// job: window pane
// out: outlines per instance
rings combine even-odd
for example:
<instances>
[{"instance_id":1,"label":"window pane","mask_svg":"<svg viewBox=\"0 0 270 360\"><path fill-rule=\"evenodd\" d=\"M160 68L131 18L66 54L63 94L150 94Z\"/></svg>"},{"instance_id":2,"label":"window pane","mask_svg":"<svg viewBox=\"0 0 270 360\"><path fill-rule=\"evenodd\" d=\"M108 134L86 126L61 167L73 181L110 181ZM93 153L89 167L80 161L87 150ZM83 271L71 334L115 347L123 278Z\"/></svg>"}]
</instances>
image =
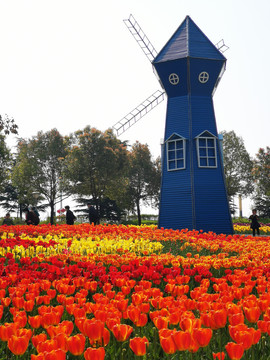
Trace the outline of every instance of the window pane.
<instances>
[{"instance_id":1,"label":"window pane","mask_svg":"<svg viewBox=\"0 0 270 360\"><path fill-rule=\"evenodd\" d=\"M206 155L206 148L200 148L199 153L200 153L200 157L205 157Z\"/></svg>"},{"instance_id":2,"label":"window pane","mask_svg":"<svg viewBox=\"0 0 270 360\"><path fill-rule=\"evenodd\" d=\"M169 170L171 170L175 169L175 161L169 161Z\"/></svg>"},{"instance_id":3,"label":"window pane","mask_svg":"<svg viewBox=\"0 0 270 360\"><path fill-rule=\"evenodd\" d=\"M214 158L210 158L208 159L209 165L210 166L216 166L216 159Z\"/></svg>"},{"instance_id":4,"label":"window pane","mask_svg":"<svg viewBox=\"0 0 270 360\"><path fill-rule=\"evenodd\" d=\"M179 159L183 159L183 150L177 150L176 153L176 158Z\"/></svg>"},{"instance_id":5,"label":"window pane","mask_svg":"<svg viewBox=\"0 0 270 360\"><path fill-rule=\"evenodd\" d=\"M178 140L176 143L176 148L179 149L183 149L183 140Z\"/></svg>"},{"instance_id":6,"label":"window pane","mask_svg":"<svg viewBox=\"0 0 270 360\"><path fill-rule=\"evenodd\" d=\"M200 137L199 142L199 146L202 147L206 147L206 139L201 139Z\"/></svg>"},{"instance_id":7,"label":"window pane","mask_svg":"<svg viewBox=\"0 0 270 360\"><path fill-rule=\"evenodd\" d=\"M177 168L184 168L184 161L182 160L177 160Z\"/></svg>"},{"instance_id":8,"label":"window pane","mask_svg":"<svg viewBox=\"0 0 270 360\"><path fill-rule=\"evenodd\" d=\"M215 157L215 149L213 148L209 148L208 151L208 156L213 157Z\"/></svg>"},{"instance_id":9,"label":"window pane","mask_svg":"<svg viewBox=\"0 0 270 360\"><path fill-rule=\"evenodd\" d=\"M168 155L169 160L174 160L175 158L175 151L173 150L174 151L170 151L169 150Z\"/></svg>"},{"instance_id":10,"label":"window pane","mask_svg":"<svg viewBox=\"0 0 270 360\"><path fill-rule=\"evenodd\" d=\"M209 139L208 137L207 142L208 147L214 147L214 139Z\"/></svg>"},{"instance_id":11,"label":"window pane","mask_svg":"<svg viewBox=\"0 0 270 360\"><path fill-rule=\"evenodd\" d=\"M207 166L207 158L200 158L200 166Z\"/></svg>"},{"instance_id":12,"label":"window pane","mask_svg":"<svg viewBox=\"0 0 270 360\"><path fill-rule=\"evenodd\" d=\"M174 141L172 142L168 142L168 149L170 150L174 150L175 148L175 142Z\"/></svg>"}]
</instances>

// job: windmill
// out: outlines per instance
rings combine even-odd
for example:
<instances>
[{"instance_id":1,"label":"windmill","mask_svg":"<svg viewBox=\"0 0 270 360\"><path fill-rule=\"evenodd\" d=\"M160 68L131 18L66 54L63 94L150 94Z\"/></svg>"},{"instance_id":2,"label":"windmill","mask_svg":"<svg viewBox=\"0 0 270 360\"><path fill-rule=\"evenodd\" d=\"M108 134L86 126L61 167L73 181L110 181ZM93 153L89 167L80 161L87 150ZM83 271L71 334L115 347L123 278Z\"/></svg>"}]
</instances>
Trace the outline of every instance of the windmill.
<instances>
[{"instance_id":1,"label":"windmill","mask_svg":"<svg viewBox=\"0 0 270 360\"><path fill-rule=\"evenodd\" d=\"M167 98L167 109L164 142L162 149L162 175L159 214L159 227L178 229L187 228L228 234L233 232L232 223L225 183L220 144L219 144L213 104L213 95L225 70L226 60L223 53L227 48L222 39L215 47L188 15L158 54L132 15L128 19L124 20L129 30L151 63L162 87L112 127L118 135L123 133L162 101L166 92Z\"/></svg>"}]
</instances>

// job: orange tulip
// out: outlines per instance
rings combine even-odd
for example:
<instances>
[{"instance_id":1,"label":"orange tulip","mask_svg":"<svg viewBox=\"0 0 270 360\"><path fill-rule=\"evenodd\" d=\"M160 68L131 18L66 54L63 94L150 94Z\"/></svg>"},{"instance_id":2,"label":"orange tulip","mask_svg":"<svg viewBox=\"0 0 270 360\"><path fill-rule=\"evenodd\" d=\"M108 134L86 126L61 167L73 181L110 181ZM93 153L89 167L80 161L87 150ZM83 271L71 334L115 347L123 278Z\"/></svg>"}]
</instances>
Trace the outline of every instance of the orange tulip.
<instances>
[{"instance_id":1,"label":"orange tulip","mask_svg":"<svg viewBox=\"0 0 270 360\"><path fill-rule=\"evenodd\" d=\"M143 327L147 324L148 320L148 318L147 314L143 313L140 313L138 318L136 322L133 323L138 327Z\"/></svg>"},{"instance_id":2,"label":"orange tulip","mask_svg":"<svg viewBox=\"0 0 270 360\"><path fill-rule=\"evenodd\" d=\"M14 317L14 323L18 325L18 327L20 327L21 328L26 326L27 321L27 317L26 313L22 312L17 313Z\"/></svg>"},{"instance_id":3,"label":"orange tulip","mask_svg":"<svg viewBox=\"0 0 270 360\"><path fill-rule=\"evenodd\" d=\"M158 316L154 318L153 321L158 330L165 328L169 327L168 326L168 323L169 321L167 317L159 316Z\"/></svg>"},{"instance_id":4,"label":"orange tulip","mask_svg":"<svg viewBox=\"0 0 270 360\"><path fill-rule=\"evenodd\" d=\"M133 330L133 329L131 326L123 324L118 324L113 326L112 331L117 341L122 342L127 340L130 336Z\"/></svg>"},{"instance_id":5,"label":"orange tulip","mask_svg":"<svg viewBox=\"0 0 270 360\"><path fill-rule=\"evenodd\" d=\"M11 352L15 355L21 355L25 353L27 349L29 342L29 338L26 336L19 336L13 335L9 338L8 343L8 347Z\"/></svg>"},{"instance_id":6,"label":"orange tulip","mask_svg":"<svg viewBox=\"0 0 270 360\"><path fill-rule=\"evenodd\" d=\"M231 337L235 342L236 340L236 333L240 331L246 331L248 329L247 325L243 324L239 324L235 326L233 326L229 325L229 333Z\"/></svg>"},{"instance_id":7,"label":"orange tulip","mask_svg":"<svg viewBox=\"0 0 270 360\"><path fill-rule=\"evenodd\" d=\"M109 330L113 330L112 329L115 325L120 324L121 320L119 317L114 317L116 318L109 318L106 320L106 324Z\"/></svg>"},{"instance_id":8,"label":"orange tulip","mask_svg":"<svg viewBox=\"0 0 270 360\"><path fill-rule=\"evenodd\" d=\"M225 308L220 310L214 311L211 313L212 323L211 329L217 329L225 327L225 326L227 322L227 311Z\"/></svg>"},{"instance_id":9,"label":"orange tulip","mask_svg":"<svg viewBox=\"0 0 270 360\"><path fill-rule=\"evenodd\" d=\"M19 329L17 330L15 335L20 337L24 337L24 336L28 338L28 340L30 340L32 336L32 331L31 329L21 328L23 329Z\"/></svg>"},{"instance_id":10,"label":"orange tulip","mask_svg":"<svg viewBox=\"0 0 270 360\"><path fill-rule=\"evenodd\" d=\"M105 356L105 349L102 347L98 347L100 348L87 348L84 354L84 356L85 360L104 360Z\"/></svg>"},{"instance_id":11,"label":"orange tulip","mask_svg":"<svg viewBox=\"0 0 270 360\"><path fill-rule=\"evenodd\" d=\"M36 348L38 352L50 352L59 348L58 343L55 339L51 339L43 342L40 342L38 343Z\"/></svg>"},{"instance_id":12,"label":"orange tulip","mask_svg":"<svg viewBox=\"0 0 270 360\"><path fill-rule=\"evenodd\" d=\"M65 351L61 349L56 349L58 350L54 350L48 353L46 353L45 358L44 360L64 360L66 359L66 355Z\"/></svg>"},{"instance_id":13,"label":"orange tulip","mask_svg":"<svg viewBox=\"0 0 270 360\"><path fill-rule=\"evenodd\" d=\"M25 301L23 297L13 297L12 302L15 308L22 308L24 307L24 303Z\"/></svg>"},{"instance_id":14,"label":"orange tulip","mask_svg":"<svg viewBox=\"0 0 270 360\"><path fill-rule=\"evenodd\" d=\"M3 298L1 299L1 303L4 307L8 307L10 305L11 301L12 300L8 297Z\"/></svg>"},{"instance_id":15,"label":"orange tulip","mask_svg":"<svg viewBox=\"0 0 270 360\"><path fill-rule=\"evenodd\" d=\"M56 349L58 350L53 350L49 352L44 352L40 353L37 355L31 355L31 360L64 360L66 359L66 355L65 351L64 351L60 349Z\"/></svg>"},{"instance_id":16,"label":"orange tulip","mask_svg":"<svg viewBox=\"0 0 270 360\"><path fill-rule=\"evenodd\" d=\"M41 334L36 335L32 337L32 340L31 338L34 347L37 348L38 344L47 340L47 335L45 333L41 333Z\"/></svg>"},{"instance_id":17,"label":"orange tulip","mask_svg":"<svg viewBox=\"0 0 270 360\"><path fill-rule=\"evenodd\" d=\"M208 345L212 337L212 329L208 328L194 328L192 332L193 337L197 343L200 347L204 347Z\"/></svg>"},{"instance_id":18,"label":"orange tulip","mask_svg":"<svg viewBox=\"0 0 270 360\"><path fill-rule=\"evenodd\" d=\"M234 343L233 342L229 342L225 347L229 357L232 360L237 360L241 359L244 353L244 349L243 345Z\"/></svg>"},{"instance_id":19,"label":"orange tulip","mask_svg":"<svg viewBox=\"0 0 270 360\"><path fill-rule=\"evenodd\" d=\"M90 339L95 341L100 340L102 339L104 328L104 322L94 319L86 319L83 324L83 334L87 336Z\"/></svg>"},{"instance_id":20,"label":"orange tulip","mask_svg":"<svg viewBox=\"0 0 270 360\"><path fill-rule=\"evenodd\" d=\"M37 355L31 354L31 360L46 360L45 357L44 353L40 353Z\"/></svg>"},{"instance_id":21,"label":"orange tulip","mask_svg":"<svg viewBox=\"0 0 270 360\"><path fill-rule=\"evenodd\" d=\"M186 332L180 331L178 331L173 334L172 335L174 341L179 351L184 351L189 349L191 344L192 336L191 338L191 333L187 331Z\"/></svg>"},{"instance_id":22,"label":"orange tulip","mask_svg":"<svg viewBox=\"0 0 270 360\"><path fill-rule=\"evenodd\" d=\"M242 344L245 350L249 349L252 345L253 339L253 334L247 330L245 331L237 331L234 336L236 341L238 344Z\"/></svg>"},{"instance_id":23,"label":"orange tulip","mask_svg":"<svg viewBox=\"0 0 270 360\"><path fill-rule=\"evenodd\" d=\"M247 319L250 323L256 323L258 321L261 314L261 311L259 307L255 306L254 307L244 308L244 312Z\"/></svg>"},{"instance_id":24,"label":"orange tulip","mask_svg":"<svg viewBox=\"0 0 270 360\"><path fill-rule=\"evenodd\" d=\"M171 335L167 337L160 337L160 344L164 352L168 354L174 354L177 350L177 348L175 342L174 343L173 339Z\"/></svg>"},{"instance_id":25,"label":"orange tulip","mask_svg":"<svg viewBox=\"0 0 270 360\"><path fill-rule=\"evenodd\" d=\"M18 327L18 325L14 323L5 323L4 325L0 326L0 339L3 341L8 341L8 340L13 334L14 336Z\"/></svg>"},{"instance_id":26,"label":"orange tulip","mask_svg":"<svg viewBox=\"0 0 270 360\"><path fill-rule=\"evenodd\" d=\"M270 327L270 321L259 320L257 323L258 328L262 331L261 332L265 333L269 331Z\"/></svg>"},{"instance_id":27,"label":"orange tulip","mask_svg":"<svg viewBox=\"0 0 270 360\"><path fill-rule=\"evenodd\" d=\"M249 330L252 334L252 343L253 345L258 343L260 341L261 335L261 331L260 329L256 330L254 328L250 328Z\"/></svg>"},{"instance_id":28,"label":"orange tulip","mask_svg":"<svg viewBox=\"0 0 270 360\"><path fill-rule=\"evenodd\" d=\"M73 323L70 321L64 320L66 321L61 322L58 326L54 326L52 325L48 326L47 331L50 337L52 338L58 334L60 333L64 333L65 335L70 336L73 330Z\"/></svg>"},{"instance_id":29,"label":"orange tulip","mask_svg":"<svg viewBox=\"0 0 270 360\"><path fill-rule=\"evenodd\" d=\"M224 360L225 358L225 353L224 352L221 352L217 353L212 353L213 357L213 359Z\"/></svg>"},{"instance_id":30,"label":"orange tulip","mask_svg":"<svg viewBox=\"0 0 270 360\"><path fill-rule=\"evenodd\" d=\"M233 326L237 325L241 323L244 323L244 315L241 311L240 313L229 315L228 318L229 323Z\"/></svg>"},{"instance_id":31,"label":"orange tulip","mask_svg":"<svg viewBox=\"0 0 270 360\"><path fill-rule=\"evenodd\" d=\"M137 357L138 356L142 356L146 354L146 346L149 346L149 342L147 338L144 336L143 338L139 337L136 337L132 339L130 339L130 343L129 345L131 349Z\"/></svg>"},{"instance_id":32,"label":"orange tulip","mask_svg":"<svg viewBox=\"0 0 270 360\"><path fill-rule=\"evenodd\" d=\"M42 327L46 328L51 325L58 325L61 317L59 313L55 312L50 312L42 315L41 319L41 323Z\"/></svg>"},{"instance_id":33,"label":"orange tulip","mask_svg":"<svg viewBox=\"0 0 270 360\"><path fill-rule=\"evenodd\" d=\"M67 335L63 333L60 333L55 336L54 335L53 341L54 339L57 343L58 347L58 349L61 349L65 351L66 352L68 351L68 347L66 339L67 337Z\"/></svg>"},{"instance_id":34,"label":"orange tulip","mask_svg":"<svg viewBox=\"0 0 270 360\"><path fill-rule=\"evenodd\" d=\"M68 349L72 354L77 356L82 354L84 351L85 346L85 342L86 340L84 335L82 334L78 334L71 337L67 338L67 341Z\"/></svg>"},{"instance_id":35,"label":"orange tulip","mask_svg":"<svg viewBox=\"0 0 270 360\"><path fill-rule=\"evenodd\" d=\"M89 342L92 347L101 346L105 346L109 343L110 337L110 331L108 329L104 328L102 336L100 339L90 339L89 337Z\"/></svg>"},{"instance_id":36,"label":"orange tulip","mask_svg":"<svg viewBox=\"0 0 270 360\"><path fill-rule=\"evenodd\" d=\"M35 315L37 316L28 316L28 321L29 325L33 328L37 328L36 329L40 327L41 325L41 316L39 315Z\"/></svg>"},{"instance_id":37,"label":"orange tulip","mask_svg":"<svg viewBox=\"0 0 270 360\"><path fill-rule=\"evenodd\" d=\"M24 302L24 307L25 311L30 312L33 310L35 302L33 301L35 300L29 300Z\"/></svg>"}]
</instances>

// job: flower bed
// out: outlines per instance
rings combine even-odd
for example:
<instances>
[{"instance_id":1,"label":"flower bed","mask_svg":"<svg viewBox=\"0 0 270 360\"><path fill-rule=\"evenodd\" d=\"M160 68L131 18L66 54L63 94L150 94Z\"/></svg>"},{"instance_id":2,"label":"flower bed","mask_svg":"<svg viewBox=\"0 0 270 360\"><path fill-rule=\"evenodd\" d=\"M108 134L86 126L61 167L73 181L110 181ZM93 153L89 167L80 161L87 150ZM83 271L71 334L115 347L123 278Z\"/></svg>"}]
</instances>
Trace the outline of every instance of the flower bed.
<instances>
[{"instance_id":1,"label":"flower bed","mask_svg":"<svg viewBox=\"0 0 270 360\"><path fill-rule=\"evenodd\" d=\"M185 230L177 231L158 229L153 226L126 226L104 225L94 226L84 224L73 226L0 226L0 317L0 359L114 359L254 359L269 360L270 310L270 237L229 236Z\"/></svg>"}]
</instances>

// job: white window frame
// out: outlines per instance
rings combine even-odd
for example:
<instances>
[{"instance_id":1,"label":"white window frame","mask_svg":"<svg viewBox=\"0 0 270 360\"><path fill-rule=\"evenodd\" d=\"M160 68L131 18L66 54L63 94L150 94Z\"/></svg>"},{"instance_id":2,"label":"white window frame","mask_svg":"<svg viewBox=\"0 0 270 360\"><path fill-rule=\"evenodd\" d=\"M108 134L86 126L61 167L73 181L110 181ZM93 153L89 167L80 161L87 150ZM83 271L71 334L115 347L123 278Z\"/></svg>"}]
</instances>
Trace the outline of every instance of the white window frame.
<instances>
[{"instance_id":1,"label":"white window frame","mask_svg":"<svg viewBox=\"0 0 270 360\"><path fill-rule=\"evenodd\" d=\"M197 152L198 164L199 168L217 168L217 157L216 140L216 136L215 136L207 131L203 132L203 133L196 137L197 147ZM201 157L200 153L200 149L202 149L202 148L206 150L206 155ZM205 140L205 147L203 147L199 144L201 139ZM209 165L209 161L210 159L214 159L215 161L215 165ZM214 146L209 146L208 141L209 140L215 141L214 142ZM212 156L209 155L209 151L210 149L214 149L214 155ZM206 165L202 165L201 162L202 158L206 160Z\"/></svg>"},{"instance_id":2,"label":"white window frame","mask_svg":"<svg viewBox=\"0 0 270 360\"><path fill-rule=\"evenodd\" d=\"M167 171L169 171L184 170L186 167L186 139L177 134L173 134L166 142L166 146L167 164ZM183 152L183 157L177 157L177 150L178 150L182 150ZM179 148L177 149L176 143L180 141L182 142L182 148L180 149ZM170 170L169 163L172 162L174 161L175 165L175 168L171 169ZM181 167L177 167L177 161L183 161L183 166ZM174 149L170 150L169 147L169 143L175 143ZM170 152L174 152L175 155L173 159L170 159L169 154Z\"/></svg>"}]
</instances>

